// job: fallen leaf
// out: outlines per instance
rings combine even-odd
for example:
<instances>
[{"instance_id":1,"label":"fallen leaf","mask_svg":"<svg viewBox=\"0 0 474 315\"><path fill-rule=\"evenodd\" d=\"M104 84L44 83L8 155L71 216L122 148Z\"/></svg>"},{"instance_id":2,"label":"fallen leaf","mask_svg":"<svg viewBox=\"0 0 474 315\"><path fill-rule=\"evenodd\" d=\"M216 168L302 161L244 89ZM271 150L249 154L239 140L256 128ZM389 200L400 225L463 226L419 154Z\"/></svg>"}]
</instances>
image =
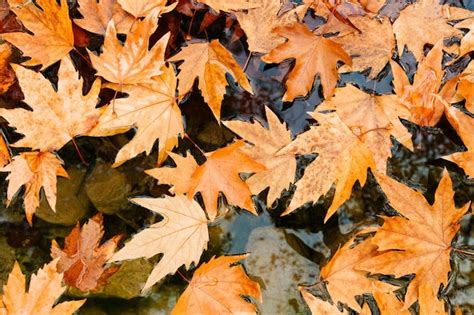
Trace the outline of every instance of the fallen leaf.
<instances>
[{"instance_id":1,"label":"fallen leaf","mask_svg":"<svg viewBox=\"0 0 474 315\"><path fill-rule=\"evenodd\" d=\"M25 152L13 157L12 163L0 169L0 172L10 172L6 179L9 181L7 192L7 204L9 205L14 196L21 186L25 185L24 200L24 206L27 220L32 226L32 216L39 205L40 191L42 186L51 209L55 212L56 198L56 194L57 190L56 185L57 180L56 176L68 177L67 173L62 166L62 162L54 154L47 152Z\"/></svg>"},{"instance_id":2,"label":"fallen leaf","mask_svg":"<svg viewBox=\"0 0 474 315\"><path fill-rule=\"evenodd\" d=\"M296 155L318 153L318 157L305 169L303 177L296 184L296 190L290 204L283 214L288 214L309 201L316 201L330 190L334 183L336 187L333 201L325 217L325 223L344 202L350 198L353 186L358 179L361 186L365 184L368 168L375 169L375 162L369 149L350 130L335 113L324 114L313 112L309 115L318 121L319 125L297 136L294 141L278 152L278 154L292 154Z\"/></svg>"},{"instance_id":3,"label":"fallen leaf","mask_svg":"<svg viewBox=\"0 0 474 315\"><path fill-rule=\"evenodd\" d=\"M3 132L0 132L0 169L11 162L11 155L10 150L4 136Z\"/></svg>"},{"instance_id":4,"label":"fallen leaf","mask_svg":"<svg viewBox=\"0 0 474 315\"><path fill-rule=\"evenodd\" d=\"M105 267L105 263L114 253L121 236L118 235L101 244L100 243L104 234L103 225L103 216L99 213L90 219L81 228L79 223L74 227L68 236L66 236L64 248L62 250L55 240L52 241L51 252L52 259L58 258L57 268L59 272L64 273L64 280L66 284L82 291L92 291L101 286L105 285L109 277L113 274L118 271L118 267Z\"/></svg>"},{"instance_id":5,"label":"fallen leaf","mask_svg":"<svg viewBox=\"0 0 474 315\"><path fill-rule=\"evenodd\" d=\"M397 298L394 293L390 293L379 291L375 291L373 295L378 307L380 314L383 315L397 314L402 315L411 315L411 312L407 310L403 310L404 303ZM363 305L366 306L367 304Z\"/></svg>"},{"instance_id":6,"label":"fallen leaf","mask_svg":"<svg viewBox=\"0 0 474 315\"><path fill-rule=\"evenodd\" d=\"M311 312L312 315L332 315L336 314L341 313L337 307L336 305L329 303L331 302L320 300L322 299L317 298L303 288L300 288L300 291Z\"/></svg>"},{"instance_id":7,"label":"fallen leaf","mask_svg":"<svg viewBox=\"0 0 474 315\"><path fill-rule=\"evenodd\" d=\"M279 45L273 49L266 55L262 57L263 61L269 63L280 63L286 59L295 58L295 65L289 74L286 83L287 91L283 97L283 101L292 101L297 97L304 97L311 91L316 75L319 75L325 98L330 98L336 86L338 78L337 69L337 62L342 61L346 64L351 64L351 59L341 46L333 41L322 36L315 35L304 24L296 23L290 26L280 27L274 28L274 33L279 35L288 39L288 41Z\"/></svg>"},{"instance_id":8,"label":"fallen leaf","mask_svg":"<svg viewBox=\"0 0 474 315\"><path fill-rule=\"evenodd\" d=\"M241 10L246 10L254 8L260 7L261 5L258 0L235 0L231 1L225 0L198 0L197 3L202 3L207 5L217 12L229 12Z\"/></svg>"},{"instance_id":9,"label":"fallen leaf","mask_svg":"<svg viewBox=\"0 0 474 315\"><path fill-rule=\"evenodd\" d=\"M13 65L17 77L25 97L25 101L33 110L26 110L21 108L13 109L0 109L0 116L4 117L18 132L26 136L14 143L12 147L28 147L34 150L49 151L59 150L76 136L84 135L96 125L100 114L100 109L96 109L101 82L96 80L87 95L83 96L82 92L83 86L83 80L78 78L78 74L75 70L71 60L67 57L61 63L58 76L57 92L53 87L51 82L45 78L42 74L17 65Z\"/></svg>"},{"instance_id":10,"label":"fallen leaf","mask_svg":"<svg viewBox=\"0 0 474 315\"><path fill-rule=\"evenodd\" d=\"M410 118L410 112L403 105L399 103L397 96L393 95L386 95L378 96L365 93L352 85L349 84L345 87L336 89L334 97L318 106L318 111L335 110L337 114L345 124L349 127L353 134L361 140L372 153L378 170L384 174L386 171L388 158L391 157L392 136L399 142L410 149L414 149L411 139L411 135L406 128L400 121L399 117L406 119Z\"/></svg>"},{"instance_id":11,"label":"fallen leaf","mask_svg":"<svg viewBox=\"0 0 474 315\"><path fill-rule=\"evenodd\" d=\"M148 16L150 14L154 11L156 12L154 14L160 15L162 13L167 13L171 11L175 8L177 4L176 2L166 7L167 0L143 0L139 1L135 0L117 0L123 9L132 15L136 18Z\"/></svg>"},{"instance_id":12,"label":"fallen leaf","mask_svg":"<svg viewBox=\"0 0 474 315\"><path fill-rule=\"evenodd\" d=\"M2 34L2 38L19 48L25 55L31 57L31 59L23 63L28 66L42 65L43 70L65 56L74 48L74 39L71 22L69 16L69 9L66 0L61 0L59 6L56 0L38 0L35 5L32 1L16 0L9 0L10 8L17 16L23 24L32 34L24 32L17 32Z\"/></svg>"},{"instance_id":13,"label":"fallen leaf","mask_svg":"<svg viewBox=\"0 0 474 315\"><path fill-rule=\"evenodd\" d=\"M206 154L207 160L204 164L200 165L191 176L188 197L192 198L196 193L200 192L207 212L212 222L217 216L219 192L223 192L229 204L234 205L247 210L256 215L251 196L251 192L247 184L240 178L240 173L251 173L264 171L265 167L241 151L244 144L241 140L212 152Z\"/></svg>"},{"instance_id":14,"label":"fallen leaf","mask_svg":"<svg viewBox=\"0 0 474 315\"><path fill-rule=\"evenodd\" d=\"M78 10L84 18L80 19L74 19L75 23L82 28L90 32L102 35L106 34L107 27L110 21L113 21L118 33L128 33L135 21L133 17L125 11L121 7L116 0L98 0L78 0L79 7Z\"/></svg>"},{"instance_id":15,"label":"fallen leaf","mask_svg":"<svg viewBox=\"0 0 474 315\"><path fill-rule=\"evenodd\" d=\"M166 159L168 150L172 150L178 144L178 136L184 133L182 116L175 99L176 83L176 78L173 67L164 67L160 76L153 77L149 83L143 83L135 85L107 85L112 88L128 94L128 97L113 100L104 110L96 126L87 135L92 136L109 136L125 132L133 128L137 130L133 139L127 144L121 148L116 157L113 167L116 167L143 152L150 153L156 140L159 139L159 149L158 164L160 164Z\"/></svg>"},{"instance_id":16,"label":"fallen leaf","mask_svg":"<svg viewBox=\"0 0 474 315\"><path fill-rule=\"evenodd\" d=\"M380 292L389 293L397 288L387 284L367 277L367 272L356 269L355 266L365 262L377 254L377 245L373 244L370 239L365 240L361 243L353 247L355 239L351 239L340 248L337 251L328 263L322 268L320 273L321 281L325 281L327 289L331 297L334 302L340 302L359 312L362 310L355 297L367 293Z\"/></svg>"},{"instance_id":17,"label":"fallen leaf","mask_svg":"<svg viewBox=\"0 0 474 315\"><path fill-rule=\"evenodd\" d=\"M229 128L240 136L245 140L253 144L251 147L244 147L241 151L257 162L265 166L266 170L256 173L246 181L252 194L256 195L268 187L269 189L267 200L267 204L271 205L279 198L282 191L289 188L289 185L294 181L296 169L296 161L293 155L289 154L276 156L276 153L291 142L291 133L286 127L286 123L281 123L276 115L266 107L266 114L268 122L268 129L264 127L260 124L236 121L230 121L223 123Z\"/></svg>"},{"instance_id":18,"label":"fallen leaf","mask_svg":"<svg viewBox=\"0 0 474 315\"><path fill-rule=\"evenodd\" d=\"M172 315L191 314L195 315L200 314L222 314L226 313L235 314L257 314L255 305L243 299L242 296L248 296L256 299L261 302L261 293L259 284L253 281L246 275L242 265L235 264L249 255L239 255L237 256L223 256L216 258L214 257L207 263L202 264L194 273L193 277L188 286L179 299L171 313Z\"/></svg>"},{"instance_id":19,"label":"fallen leaf","mask_svg":"<svg viewBox=\"0 0 474 315\"><path fill-rule=\"evenodd\" d=\"M227 84L226 73L230 73L241 87L252 94L252 89L244 72L235 60L229 51L216 40L213 40L209 43L192 43L185 47L177 54L168 60L172 62L185 61L179 66L180 72L178 76L179 84L178 88L180 100L192 89L195 79L199 77L199 88L205 101L211 109L216 119L220 121L221 103L225 95Z\"/></svg>"},{"instance_id":20,"label":"fallen leaf","mask_svg":"<svg viewBox=\"0 0 474 315\"><path fill-rule=\"evenodd\" d=\"M176 167L163 167L146 170L145 173L159 180L160 183L172 185L172 191L179 194L186 194L190 190L191 184L190 180L189 180L198 167L199 166L192 155L188 154L188 155L184 157L172 152L168 152L169 155L176 165Z\"/></svg>"},{"instance_id":21,"label":"fallen leaf","mask_svg":"<svg viewBox=\"0 0 474 315\"><path fill-rule=\"evenodd\" d=\"M404 310L408 309L420 296L420 289L423 284L430 288L431 294L436 295L441 284L447 285L450 262L451 243L459 228L458 222L469 208L469 203L460 208L456 208L453 200L454 194L451 180L447 171L444 171L443 176L436 191L434 204L430 206L422 194L384 175L376 173L376 177L381 187L393 208L403 216L385 217L383 226L378 229L372 241L378 248L379 254L358 264L357 268L373 273L393 275L398 278L409 274L416 274L408 286L405 298Z\"/></svg>"},{"instance_id":22,"label":"fallen leaf","mask_svg":"<svg viewBox=\"0 0 474 315\"><path fill-rule=\"evenodd\" d=\"M466 109L473 113L474 113L474 62L470 62L467 68L464 70L459 79L459 82L456 93L457 93L457 99L454 101L460 101L465 98L465 105Z\"/></svg>"},{"instance_id":23,"label":"fallen leaf","mask_svg":"<svg viewBox=\"0 0 474 315\"><path fill-rule=\"evenodd\" d=\"M61 284L63 278L62 274L57 272L56 267L56 259L38 270L37 274L32 275L26 292L26 278L22 273L18 263L16 262L8 278L7 284L3 288L4 293L0 302L0 312L3 307L3 314L19 314L52 315L72 315L84 304L86 300L67 301L56 304L56 302L62 294L66 291L66 287Z\"/></svg>"},{"instance_id":24,"label":"fallen leaf","mask_svg":"<svg viewBox=\"0 0 474 315\"><path fill-rule=\"evenodd\" d=\"M459 47L460 53L458 53L462 56L472 51L474 51L474 17L465 20L457 24L456 23L456 28L463 29L467 29L468 31L461 40L460 49Z\"/></svg>"},{"instance_id":25,"label":"fallen leaf","mask_svg":"<svg viewBox=\"0 0 474 315\"><path fill-rule=\"evenodd\" d=\"M4 44L0 44L0 94L4 93L8 90L15 80L15 74L9 63L10 63L10 59L12 52L11 46L7 43L2 43Z\"/></svg>"},{"instance_id":26,"label":"fallen leaf","mask_svg":"<svg viewBox=\"0 0 474 315\"><path fill-rule=\"evenodd\" d=\"M275 27L288 26L303 19L307 9L307 5L301 5L280 15L278 14L282 6L281 0L260 0L261 6L256 8L250 9L245 11L238 11L234 13L241 27L244 31L247 37L250 52L267 53L278 45L283 43L285 39L272 32Z\"/></svg>"},{"instance_id":27,"label":"fallen leaf","mask_svg":"<svg viewBox=\"0 0 474 315\"><path fill-rule=\"evenodd\" d=\"M163 198L137 198L131 199L131 201L156 213L162 216L163 220L150 226L137 234L119 251L109 261L118 261L143 257L149 258L163 252L163 256L151 273L146 282L143 291L148 289L168 274L176 272L180 266L184 264L186 268L190 267L192 263L198 263L204 249L206 249L209 238L206 215L203 210L196 201L190 200L184 195L178 194L173 197L166 196Z\"/></svg>"},{"instance_id":28,"label":"fallen leaf","mask_svg":"<svg viewBox=\"0 0 474 315\"><path fill-rule=\"evenodd\" d=\"M439 0L420 0L404 8L400 13L400 15L393 24L393 28L397 41L398 52L401 57L405 46L411 51L417 60L421 60L423 56L423 49L425 44L429 44L434 45L440 41L449 37L462 35L461 31L448 24L449 21L463 19L474 15L471 11L440 4Z\"/></svg>"},{"instance_id":29,"label":"fallen leaf","mask_svg":"<svg viewBox=\"0 0 474 315\"><path fill-rule=\"evenodd\" d=\"M459 136L462 140L468 151L459 152L443 157L445 159L455 163L464 170L468 177L474 179L474 137L473 139L474 131L474 119L468 115L450 106L446 106L445 113L446 117Z\"/></svg>"},{"instance_id":30,"label":"fallen leaf","mask_svg":"<svg viewBox=\"0 0 474 315\"><path fill-rule=\"evenodd\" d=\"M413 84L410 83L403 69L395 62L391 60L391 67L394 78L393 82L396 95L398 96L400 101L411 113L410 121L422 126L433 126L437 124L443 114L444 108L443 100L449 101L455 95L455 82L458 80L450 80L441 88L444 72L441 67L442 57L443 57L442 42L440 42L435 45L424 59L418 64L418 68L413 80Z\"/></svg>"},{"instance_id":31,"label":"fallen leaf","mask_svg":"<svg viewBox=\"0 0 474 315\"><path fill-rule=\"evenodd\" d=\"M93 66L97 71L97 75L102 77L110 82L123 85L128 84L153 83L153 77L161 74L164 63L164 54L170 33L165 34L149 51L149 43L150 37L155 31L157 27L157 10L154 13L148 16L143 20L138 20L134 23L134 27L127 33L127 38L123 46L117 37L117 31L114 22L110 21L107 27L102 53L98 56L89 51L89 55Z\"/></svg>"},{"instance_id":32,"label":"fallen leaf","mask_svg":"<svg viewBox=\"0 0 474 315\"><path fill-rule=\"evenodd\" d=\"M363 16L354 16L349 19L361 32L353 31L346 35L330 38L335 42L341 45L344 50L349 54L352 59L352 66L345 65L338 70L343 71L363 71L369 69L368 76L369 79L375 79L384 68L392 57L395 47L395 41L391 24L388 18L384 18L380 20L372 16L367 15Z\"/></svg>"}]
</instances>

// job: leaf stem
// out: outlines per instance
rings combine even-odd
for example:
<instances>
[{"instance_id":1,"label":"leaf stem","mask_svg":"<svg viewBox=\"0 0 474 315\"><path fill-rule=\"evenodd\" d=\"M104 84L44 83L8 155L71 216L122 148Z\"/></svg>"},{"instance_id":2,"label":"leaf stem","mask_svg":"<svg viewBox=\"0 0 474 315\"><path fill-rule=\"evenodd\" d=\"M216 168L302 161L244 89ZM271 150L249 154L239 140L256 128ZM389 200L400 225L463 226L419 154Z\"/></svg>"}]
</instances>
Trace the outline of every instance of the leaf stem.
<instances>
[{"instance_id":1,"label":"leaf stem","mask_svg":"<svg viewBox=\"0 0 474 315\"><path fill-rule=\"evenodd\" d=\"M182 279L189 283L191 282L188 278L183 275L178 269L177 272L181 277Z\"/></svg>"},{"instance_id":2,"label":"leaf stem","mask_svg":"<svg viewBox=\"0 0 474 315\"><path fill-rule=\"evenodd\" d=\"M467 251L462 249L454 248L453 247L453 251L457 252L458 253L464 254L471 257L474 257L474 252L472 251Z\"/></svg>"},{"instance_id":3,"label":"leaf stem","mask_svg":"<svg viewBox=\"0 0 474 315\"><path fill-rule=\"evenodd\" d=\"M72 138L72 142L79 157L81 161L84 165L87 165L88 164L84 157L83 156L74 138Z\"/></svg>"}]
</instances>

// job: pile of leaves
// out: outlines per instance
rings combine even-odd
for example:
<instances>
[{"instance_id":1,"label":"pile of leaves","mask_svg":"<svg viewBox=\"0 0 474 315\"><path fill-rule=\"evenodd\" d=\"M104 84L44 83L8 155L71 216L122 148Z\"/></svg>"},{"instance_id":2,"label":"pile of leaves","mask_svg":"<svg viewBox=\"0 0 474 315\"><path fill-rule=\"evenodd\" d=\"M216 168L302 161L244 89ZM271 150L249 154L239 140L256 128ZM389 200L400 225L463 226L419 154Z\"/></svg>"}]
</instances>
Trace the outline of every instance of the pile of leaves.
<instances>
[{"instance_id":1,"label":"pile of leaves","mask_svg":"<svg viewBox=\"0 0 474 315\"><path fill-rule=\"evenodd\" d=\"M377 224L360 224L348 241L339 248L322 269L316 284L299 288L313 315L355 312L362 314L444 314L453 310L446 298L452 255L474 256L463 244L452 245L460 228L459 220L470 210L470 202L456 205L452 180L447 169L441 174L432 204L422 193L391 177L390 161L396 145L415 152L412 127L427 128L443 125L457 133L460 151L442 157L438 164L462 175L467 183L474 179L474 51L474 11L433 0L409 2L374 0L306 0L297 2L274 0L179 0L77 0L9 0L0 2L0 65L0 91L6 104L0 111L5 122L0 143L1 172L8 172L7 202L22 198L27 224L36 224L34 215L44 198L54 213L57 201L57 176L68 178L68 158L61 153L71 143L85 166L96 156L84 152L76 139L90 137L103 138L126 133L128 142L122 143L111 166L118 169L144 156L154 156L154 165L144 172L155 180L153 197L130 197L130 202L157 214L153 221L132 236L116 235L101 243L104 235L103 216L97 213L81 226L79 222L62 241L51 243L51 261L30 278L30 286L16 263L3 290L0 312L7 314L71 314L81 307L85 300L55 303L68 287L84 292L99 291L120 268L124 261L161 255L141 290L144 295L170 274L179 273L189 284L170 313L175 314L257 313L262 301L261 283L248 276L240 263L248 254L201 259L210 242L208 226L215 226L230 211L246 211L258 217L261 207L284 203L282 217L305 210L303 206L323 200L325 207L325 223L350 199L357 182L363 188L368 178L379 183L379 196L386 199L390 207ZM284 83L286 92L281 98L287 108L299 106L298 101L312 102L314 93L324 100L309 112L298 115L310 125L295 135L270 104L260 104L260 115L247 115L257 120L222 120L225 95L252 95L258 86L246 76L250 63L271 67L282 64L277 81ZM193 115L183 115L183 107L190 107L235 135L223 146L208 150L191 134ZM342 74L358 72L375 82L390 73L393 89L382 94L341 80ZM243 42L246 59L241 60L228 48ZM407 69L406 58L411 58L417 69ZM192 97L201 94L205 109ZM225 39L212 35L219 26ZM181 271L193 270L192 280L183 275Z\"/></svg>"}]
</instances>

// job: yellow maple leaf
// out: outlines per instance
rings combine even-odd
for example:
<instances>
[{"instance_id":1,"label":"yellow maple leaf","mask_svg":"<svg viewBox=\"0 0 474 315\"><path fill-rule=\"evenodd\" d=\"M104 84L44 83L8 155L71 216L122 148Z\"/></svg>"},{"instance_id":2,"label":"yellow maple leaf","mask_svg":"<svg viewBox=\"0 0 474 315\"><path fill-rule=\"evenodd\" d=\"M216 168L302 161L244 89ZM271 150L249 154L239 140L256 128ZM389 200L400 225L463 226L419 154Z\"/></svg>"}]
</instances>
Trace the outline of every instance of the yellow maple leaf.
<instances>
[{"instance_id":1,"label":"yellow maple leaf","mask_svg":"<svg viewBox=\"0 0 474 315\"><path fill-rule=\"evenodd\" d=\"M32 58L25 62L25 65L32 66L41 64L43 69L60 60L74 48L74 37L72 29L72 25L69 16L69 9L66 0L60 0L61 5L58 5L56 0L37 0L35 5L34 1L15 0L9 0L10 8L18 17L23 24L32 34L18 32L2 34L1 37L16 46L27 56Z\"/></svg>"},{"instance_id":2,"label":"yellow maple leaf","mask_svg":"<svg viewBox=\"0 0 474 315\"><path fill-rule=\"evenodd\" d=\"M154 11L156 11L158 15L162 13L167 13L173 10L177 6L178 2L173 3L166 7L167 0L143 0L139 1L135 0L118 0L118 4L119 3L123 9L135 17L135 18L144 17L150 14Z\"/></svg>"}]
</instances>

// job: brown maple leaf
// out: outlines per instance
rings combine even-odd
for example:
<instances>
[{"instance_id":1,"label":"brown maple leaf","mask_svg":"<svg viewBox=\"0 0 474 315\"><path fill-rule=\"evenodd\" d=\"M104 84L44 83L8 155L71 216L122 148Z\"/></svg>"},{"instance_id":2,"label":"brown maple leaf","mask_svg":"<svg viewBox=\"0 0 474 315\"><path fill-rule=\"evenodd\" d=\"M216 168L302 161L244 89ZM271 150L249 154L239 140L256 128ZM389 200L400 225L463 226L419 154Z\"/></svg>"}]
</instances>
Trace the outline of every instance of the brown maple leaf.
<instances>
[{"instance_id":1,"label":"brown maple leaf","mask_svg":"<svg viewBox=\"0 0 474 315\"><path fill-rule=\"evenodd\" d=\"M83 86L83 80L78 78L78 74L75 70L71 60L67 56L61 63L58 75L57 92L53 87L51 82L45 78L42 74L14 64L15 72L25 97L25 101L33 110L26 110L21 108L13 109L0 109L0 115L4 118L21 133L26 136L14 143L12 147L27 147L44 151L52 151L59 150L76 136L85 134L95 126L98 120L101 110L96 108L101 84L100 80L96 80L87 95L83 96L82 92Z\"/></svg>"},{"instance_id":2,"label":"brown maple leaf","mask_svg":"<svg viewBox=\"0 0 474 315\"><path fill-rule=\"evenodd\" d=\"M161 75L153 77L149 83L143 83L135 85L106 85L108 87L128 94L128 97L116 99L104 108L96 126L87 135L96 137L109 136L125 132L136 127L135 136L131 141L120 149L116 157L113 167L119 166L128 160L143 152L150 153L155 142L159 139L158 165L166 159L168 150L172 150L178 144L178 136L184 133L182 114L175 100L176 86L176 78L173 67L163 67Z\"/></svg>"},{"instance_id":3,"label":"brown maple leaf","mask_svg":"<svg viewBox=\"0 0 474 315\"><path fill-rule=\"evenodd\" d=\"M456 91L457 95L451 102L452 103L462 101L464 98L465 102L465 108L474 114L474 63L472 60L468 66L459 77L459 83Z\"/></svg>"},{"instance_id":4,"label":"brown maple leaf","mask_svg":"<svg viewBox=\"0 0 474 315\"><path fill-rule=\"evenodd\" d=\"M15 74L9 63L10 63L10 59L12 52L11 46L7 43L2 43L4 44L0 44L0 94L5 93L10 87L13 83L15 79Z\"/></svg>"},{"instance_id":5,"label":"brown maple leaf","mask_svg":"<svg viewBox=\"0 0 474 315\"><path fill-rule=\"evenodd\" d=\"M89 56L94 67L97 71L97 75L102 77L110 82L123 85L128 84L153 83L153 77L161 74L164 63L164 55L170 34L165 35L149 50L149 43L150 37L155 31L157 27L157 11L155 11L143 20L138 20L134 23L134 27L127 33L127 38L123 46L117 37L117 32L114 21L110 21L106 31L102 52L99 57L89 51Z\"/></svg>"},{"instance_id":6,"label":"brown maple leaf","mask_svg":"<svg viewBox=\"0 0 474 315\"><path fill-rule=\"evenodd\" d=\"M253 144L251 147L244 147L241 151L248 155L252 159L266 167L265 171L258 172L248 179L246 182L249 187L252 194L256 195L268 187L269 189L267 200L267 204L271 205L277 200L284 189L288 189L289 185L294 181L296 169L296 161L292 154L280 155L276 153L291 142L291 132L286 128L286 124L279 121L277 116L270 110L266 107L266 114L268 121L268 129L257 123L253 123L234 121L230 121L223 123L229 128L240 136L245 140Z\"/></svg>"},{"instance_id":7,"label":"brown maple leaf","mask_svg":"<svg viewBox=\"0 0 474 315\"><path fill-rule=\"evenodd\" d=\"M296 155L318 153L318 157L306 168L303 176L296 184L296 190L290 204L283 214L288 214L309 201L316 201L329 191L335 183L334 199L325 217L325 223L351 195L353 186L358 179L361 186L365 184L368 168L375 169L375 163L371 152L361 140L353 134L335 113L322 114L312 111L311 116L320 124L297 136L295 140L279 151L277 155L290 153Z\"/></svg>"},{"instance_id":8,"label":"brown maple leaf","mask_svg":"<svg viewBox=\"0 0 474 315\"><path fill-rule=\"evenodd\" d=\"M451 180L447 171L444 171L443 176L436 191L434 204L430 206L422 194L384 175L376 173L376 177L382 189L386 195L392 207L403 216L386 217L384 223L377 231L375 235L371 240L378 248L378 254L358 264L357 268L374 273L392 275L399 277L414 273L415 276L408 286L405 298L404 310L411 306L420 296L420 288L424 285L428 286L433 296L437 295L438 289L441 284L447 285L448 275L451 269L450 264L451 243L459 228L459 221L469 208L469 202L460 208L456 208L454 202L454 194Z\"/></svg>"},{"instance_id":9,"label":"brown maple leaf","mask_svg":"<svg viewBox=\"0 0 474 315\"><path fill-rule=\"evenodd\" d=\"M474 12L442 4L437 0L421 0L409 5L401 11L400 15L393 24L393 28L397 41L398 52L401 57L405 46L412 52L417 60L421 60L423 56L423 48L425 44L429 44L434 45L440 41L449 37L462 35L461 31L448 24L449 21L464 19L470 16L474 16Z\"/></svg>"},{"instance_id":10,"label":"brown maple leaf","mask_svg":"<svg viewBox=\"0 0 474 315\"><path fill-rule=\"evenodd\" d=\"M64 247L62 250L55 240L52 241L51 252L52 259L58 258L57 268L59 272L64 273L64 280L66 284L82 291L92 291L106 284L108 278L113 274L118 271L119 267L105 267L105 263L111 258L115 251L118 243L122 237L121 235L115 236L102 244L100 244L102 238L104 234L103 225L103 217L99 212L80 228L79 222L65 239Z\"/></svg>"},{"instance_id":11,"label":"brown maple leaf","mask_svg":"<svg viewBox=\"0 0 474 315\"><path fill-rule=\"evenodd\" d=\"M474 119L468 115L453 107L446 105L445 114L448 120L462 140L467 149L467 151L455 153L444 157L443 158L450 161L455 163L464 170L468 177L474 179Z\"/></svg>"},{"instance_id":12,"label":"brown maple leaf","mask_svg":"<svg viewBox=\"0 0 474 315\"><path fill-rule=\"evenodd\" d=\"M411 312L407 310L403 310L403 302L398 299L395 294L390 292L377 291L372 294L377 304L378 309L380 314L383 315L397 314L398 315L411 315ZM369 303L364 303L360 315L371 315L372 313L368 304Z\"/></svg>"},{"instance_id":13,"label":"brown maple leaf","mask_svg":"<svg viewBox=\"0 0 474 315\"><path fill-rule=\"evenodd\" d=\"M258 283L252 281L246 274L242 266L235 263L243 259L248 255L239 255L237 256L223 256L216 258L214 257L207 263L202 264L194 273L193 277L188 286L178 300L171 313L172 315L193 314L193 315L218 314L230 313L231 314L256 314L256 309L255 305L243 299L242 296L247 296L262 301L260 287Z\"/></svg>"},{"instance_id":14,"label":"brown maple leaf","mask_svg":"<svg viewBox=\"0 0 474 315\"><path fill-rule=\"evenodd\" d=\"M254 8L260 7L261 5L258 0L235 0L231 1L225 0L200 0L196 1L207 5L217 12L229 12L242 10L246 10Z\"/></svg>"},{"instance_id":15,"label":"brown maple leaf","mask_svg":"<svg viewBox=\"0 0 474 315\"><path fill-rule=\"evenodd\" d=\"M263 61L269 63L279 63L287 59L295 58L295 65L289 74L286 83L287 90L283 97L283 101L293 101L296 97L305 96L311 91L316 75L319 75L325 98L330 98L336 86L338 78L337 69L337 62L342 61L347 64L351 65L351 60L348 54L343 50L341 46L333 41L322 36L314 35L304 24L296 23L290 26L278 27L272 31L281 36L287 38L288 41L277 46L266 55L262 57Z\"/></svg>"},{"instance_id":16,"label":"brown maple leaf","mask_svg":"<svg viewBox=\"0 0 474 315\"><path fill-rule=\"evenodd\" d=\"M455 92L456 78L450 80L442 87L442 80L444 73L441 67L443 53L441 41L435 45L424 59L418 64L418 68L413 80L413 84L410 83L403 69L395 62L391 60L391 66L394 78L393 82L395 91L400 101L411 113L410 121L422 126L433 126L437 124L443 114L444 108L444 101L450 101L454 96Z\"/></svg>"},{"instance_id":17,"label":"brown maple leaf","mask_svg":"<svg viewBox=\"0 0 474 315\"><path fill-rule=\"evenodd\" d=\"M338 309L337 305L329 303L331 302L325 301L324 301L316 297L303 288L299 288L300 291L311 312L312 315L332 315L340 313L339 309Z\"/></svg>"},{"instance_id":18,"label":"brown maple leaf","mask_svg":"<svg viewBox=\"0 0 474 315\"><path fill-rule=\"evenodd\" d=\"M150 258L163 252L163 256L149 276L142 291L148 290L153 285L159 281L168 274L175 273L183 264L187 269L194 263L198 263L202 253L206 249L209 238L206 215L204 211L196 201L192 200L181 194L172 197L166 196L163 198L134 198L131 201L156 213L165 218L161 221L154 224L135 235L128 243L109 260L112 261L119 261L143 257Z\"/></svg>"},{"instance_id":19,"label":"brown maple leaf","mask_svg":"<svg viewBox=\"0 0 474 315\"><path fill-rule=\"evenodd\" d=\"M80 19L74 19L74 21L77 25L86 30L93 33L104 35L106 34L107 27L110 21L113 20L118 33L124 34L129 32L130 29L135 21L132 15L123 10L116 0L98 0L78 0L79 7L78 10L84 18Z\"/></svg>"},{"instance_id":20,"label":"brown maple leaf","mask_svg":"<svg viewBox=\"0 0 474 315\"><path fill-rule=\"evenodd\" d=\"M387 161L391 154L392 141L391 136L395 138L402 144L410 149L414 149L411 139L411 135L406 128L401 122L399 118L409 119L410 113L406 107L399 103L397 96L393 95L387 95L377 96L368 94L349 84L345 87L336 89L335 96L318 106L318 111L335 110L337 114L345 124L349 127L353 134L359 138L371 151L379 171L386 173Z\"/></svg>"},{"instance_id":21,"label":"brown maple leaf","mask_svg":"<svg viewBox=\"0 0 474 315\"><path fill-rule=\"evenodd\" d=\"M33 35L23 32L18 32L2 34L2 38L8 41L19 48L25 55L31 57L31 59L23 63L28 66L42 65L42 69L44 69L67 55L74 47L74 37L71 22L69 16L69 9L66 0L60 0L61 5L58 5L56 0L40 0L35 3L33 1L15 0L9 0L10 8L18 17L24 25Z\"/></svg>"},{"instance_id":22,"label":"brown maple leaf","mask_svg":"<svg viewBox=\"0 0 474 315\"><path fill-rule=\"evenodd\" d=\"M178 76L179 84L178 88L180 100L192 89L195 79L199 78L199 87L205 101L211 109L216 119L220 120L221 103L226 92L227 81L226 77L226 73L230 73L241 87L252 94L252 89L244 72L227 49L220 44L218 40L214 40L209 43L192 43L185 47L177 54L168 60L172 62L185 61L179 66L180 72Z\"/></svg>"},{"instance_id":23,"label":"brown maple leaf","mask_svg":"<svg viewBox=\"0 0 474 315\"><path fill-rule=\"evenodd\" d=\"M57 176L68 177L67 172L62 168L62 163L54 154L47 152L24 152L14 157L11 163L1 169L0 172L10 172L7 178L9 182L7 190L7 203L9 204L18 190L24 185L25 186L24 199L24 205L27 221L32 226L32 217L34 213L39 205L41 188L43 187L46 198L51 208L55 212L57 190L56 186Z\"/></svg>"},{"instance_id":24,"label":"brown maple leaf","mask_svg":"<svg viewBox=\"0 0 474 315\"><path fill-rule=\"evenodd\" d=\"M5 139L3 132L0 132L0 168L4 168L3 167L11 162L11 153L7 143Z\"/></svg>"},{"instance_id":25,"label":"brown maple leaf","mask_svg":"<svg viewBox=\"0 0 474 315\"><path fill-rule=\"evenodd\" d=\"M177 6L177 2L174 3L166 7L167 0L143 0L139 1L135 0L117 0L118 2L124 10L132 15L136 18L148 16L153 12L155 12L154 14L160 15L162 13L167 13L173 10Z\"/></svg>"},{"instance_id":26,"label":"brown maple leaf","mask_svg":"<svg viewBox=\"0 0 474 315\"><path fill-rule=\"evenodd\" d=\"M0 302L0 313L6 315L13 314L58 315L72 315L84 304L86 300L69 301L56 303L59 298L66 290L66 286L62 286L63 275L57 272L56 266L57 262L56 260L46 265L35 274L31 276L28 288L26 292L26 277L22 273L18 263L16 262L8 278L7 284L4 286L3 293Z\"/></svg>"}]
</instances>

